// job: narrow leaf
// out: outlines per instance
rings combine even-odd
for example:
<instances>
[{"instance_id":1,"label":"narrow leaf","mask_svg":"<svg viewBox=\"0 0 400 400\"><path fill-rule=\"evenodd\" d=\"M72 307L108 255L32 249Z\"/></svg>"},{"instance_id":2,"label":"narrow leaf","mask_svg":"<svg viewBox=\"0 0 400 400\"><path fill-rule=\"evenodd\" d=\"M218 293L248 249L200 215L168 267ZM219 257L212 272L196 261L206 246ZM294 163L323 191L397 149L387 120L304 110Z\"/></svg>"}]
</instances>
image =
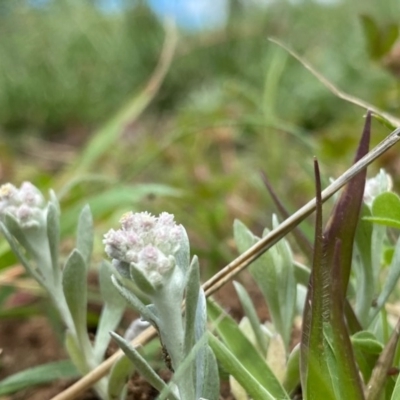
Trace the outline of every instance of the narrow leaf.
<instances>
[{"instance_id":1,"label":"narrow leaf","mask_svg":"<svg viewBox=\"0 0 400 400\"><path fill-rule=\"evenodd\" d=\"M149 364L139 353L133 346L124 339L115 333L113 332L109 332L118 345L124 352L129 359L144 378L155 388L160 392L167 387L166 383L159 377Z\"/></svg>"},{"instance_id":2,"label":"narrow leaf","mask_svg":"<svg viewBox=\"0 0 400 400\"><path fill-rule=\"evenodd\" d=\"M53 203L49 202L47 209L47 234L52 263L53 271L53 275L56 282L60 283L61 272L61 268L58 262L59 246L60 234L59 217L59 213L57 208Z\"/></svg>"},{"instance_id":3,"label":"narrow leaf","mask_svg":"<svg viewBox=\"0 0 400 400\"><path fill-rule=\"evenodd\" d=\"M94 349L95 356L97 361L100 362L104 355L110 340L109 332L114 330L118 325L121 319L126 306L126 302L112 282L111 277L114 271L110 263L103 261L100 265L99 272L100 290L104 304L101 314L96 334Z\"/></svg>"},{"instance_id":4,"label":"narrow leaf","mask_svg":"<svg viewBox=\"0 0 400 400\"><path fill-rule=\"evenodd\" d=\"M238 326L230 316L223 313L216 303L209 301L207 303L208 317L214 322L216 330L226 344L230 352L241 362L243 366L253 377L257 381L276 398L286 399L287 395L278 380L264 360L251 343L240 330ZM238 381L240 381L236 376L233 374ZM217 354L215 355L219 358Z\"/></svg>"},{"instance_id":5,"label":"narrow leaf","mask_svg":"<svg viewBox=\"0 0 400 400\"><path fill-rule=\"evenodd\" d=\"M243 285L238 282L234 281L233 283L244 311L245 314L248 318L256 338L258 347L261 349L263 355L266 355L267 349L267 343L265 335L261 328L261 324L254 306L249 295Z\"/></svg>"},{"instance_id":6,"label":"narrow leaf","mask_svg":"<svg viewBox=\"0 0 400 400\"><path fill-rule=\"evenodd\" d=\"M109 400L121 400L121 395L125 388L129 377L133 374L134 366L132 362L128 359L126 355L123 355L115 362L111 370L109 375L108 388L108 392Z\"/></svg>"},{"instance_id":7,"label":"narrow leaf","mask_svg":"<svg viewBox=\"0 0 400 400\"><path fill-rule=\"evenodd\" d=\"M316 208L315 237L313 263L303 317L303 325L300 352L300 360L301 378L303 394L306 399L315 399L322 398L331 400L335 400L331 377L327 362L327 353L324 335L324 325L329 319L329 275L327 274L325 260L323 253L322 216L321 184L318 164L316 160L314 161L316 184Z\"/></svg>"},{"instance_id":8,"label":"narrow leaf","mask_svg":"<svg viewBox=\"0 0 400 400\"><path fill-rule=\"evenodd\" d=\"M295 227L291 232L293 235L299 247L304 254L310 261L312 260L313 248L311 243L303 233L299 227ZM268 191L280 214L283 219L287 219L290 215L285 207L274 190L265 172L262 170L261 175L264 183Z\"/></svg>"},{"instance_id":9,"label":"narrow leaf","mask_svg":"<svg viewBox=\"0 0 400 400\"><path fill-rule=\"evenodd\" d=\"M334 264L331 270L332 293L331 312L331 318L332 348L335 357L336 375L339 384L338 387L341 394L340 398L348 398L354 400L365 400L358 371L355 361L355 358L344 315L344 299L345 295L342 291L342 279L341 275L342 269L340 256L341 252L341 243L338 239L336 243Z\"/></svg>"},{"instance_id":10,"label":"narrow leaf","mask_svg":"<svg viewBox=\"0 0 400 400\"><path fill-rule=\"evenodd\" d=\"M13 393L23 389L37 385L48 383L60 379L76 378L80 375L75 366L72 364L70 360L63 360L38 366L19 372L0 381L0 395L4 395Z\"/></svg>"},{"instance_id":11,"label":"narrow leaf","mask_svg":"<svg viewBox=\"0 0 400 400\"><path fill-rule=\"evenodd\" d=\"M219 362L226 371L235 378L246 391L253 400L267 400L286 399L290 399L286 394L278 398L269 391L255 378L253 374L246 369L243 364L241 359L236 356L221 342L210 333L209 334L209 342Z\"/></svg>"},{"instance_id":12,"label":"narrow leaf","mask_svg":"<svg viewBox=\"0 0 400 400\"><path fill-rule=\"evenodd\" d=\"M396 287L399 281L400 277L400 238L396 242L395 250L390 267L388 272L381 292L379 295L375 305L370 316L371 320L375 317L385 304L389 297Z\"/></svg>"},{"instance_id":13,"label":"narrow leaf","mask_svg":"<svg viewBox=\"0 0 400 400\"><path fill-rule=\"evenodd\" d=\"M112 275L111 279L116 288L122 297L138 312L139 312L143 319L151 323L155 322L158 327L158 319L155 313L147 306L136 296L130 291L120 284L118 280L115 275Z\"/></svg>"},{"instance_id":14,"label":"narrow leaf","mask_svg":"<svg viewBox=\"0 0 400 400\"><path fill-rule=\"evenodd\" d=\"M188 277L185 300L186 305L185 314L185 326L184 349L184 357L189 353L195 342L195 324L197 305L199 297L200 283L200 279L198 259L195 255L189 268Z\"/></svg>"},{"instance_id":15,"label":"narrow leaf","mask_svg":"<svg viewBox=\"0 0 400 400\"><path fill-rule=\"evenodd\" d=\"M90 262L91 257L93 249L93 220L91 212L89 205L85 205L82 210L79 216L77 234L77 241L76 246L82 255L84 260L86 264L86 268L89 268Z\"/></svg>"},{"instance_id":16,"label":"narrow leaf","mask_svg":"<svg viewBox=\"0 0 400 400\"><path fill-rule=\"evenodd\" d=\"M63 287L64 295L78 334L81 340L86 336L87 328L87 323L86 319L87 311L87 275L86 264L79 250L74 249L67 260L63 272Z\"/></svg>"},{"instance_id":17,"label":"narrow leaf","mask_svg":"<svg viewBox=\"0 0 400 400\"><path fill-rule=\"evenodd\" d=\"M366 169L363 169L346 185L339 199L335 205L324 232L326 246L326 250L327 265L334 265L334 255L336 243L336 238L341 241L341 252L340 256L342 272L341 272L343 293L346 293L352 264L352 256L354 239L363 199L366 179ZM355 163L368 153L370 139L371 117L370 111L367 115L365 124L360 143L355 156L354 163Z\"/></svg>"}]
</instances>

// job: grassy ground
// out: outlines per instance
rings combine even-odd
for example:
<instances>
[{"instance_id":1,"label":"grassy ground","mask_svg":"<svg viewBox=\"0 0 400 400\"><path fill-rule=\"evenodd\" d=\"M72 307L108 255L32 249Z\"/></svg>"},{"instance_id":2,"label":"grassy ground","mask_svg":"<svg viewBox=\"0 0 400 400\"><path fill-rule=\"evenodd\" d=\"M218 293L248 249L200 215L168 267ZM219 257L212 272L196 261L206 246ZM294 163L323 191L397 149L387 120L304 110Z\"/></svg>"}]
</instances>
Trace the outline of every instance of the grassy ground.
<instances>
[{"instance_id":1,"label":"grassy ground","mask_svg":"<svg viewBox=\"0 0 400 400\"><path fill-rule=\"evenodd\" d=\"M31 180L43 188L54 188L63 194L62 204L66 219L64 233L67 238L72 233L79 207L87 201L91 204L98 227L98 239L128 209L173 212L188 229L192 239L194 253L199 254L207 276L230 260L235 252L231 245L233 219L239 217L259 232L271 223L272 206L259 175L260 169L267 172L277 190L292 211L310 198L313 188L311 169L313 155L318 155L322 165L325 182L348 166L362 125L363 110L339 100L291 56L267 39L274 36L299 52L330 80L343 89L395 114L399 111L399 86L395 76L384 68L382 60L371 60L359 15L368 14L384 30L399 12L399 2L389 0L382 6L373 1L339 2L335 5L323 6L310 2L295 6L283 1L264 9L234 8L228 26L222 31L195 35L182 32L162 84L156 92L141 92L152 75L162 48L165 34L162 26L143 4L122 14L107 15L95 10L89 3L57 0L46 10L28 8L22 1L5 4L1 15L0 68L0 124L3 143L0 148L4 181ZM373 142L378 141L389 131L376 123ZM398 168L390 155L379 164L394 169ZM10 265L11 256L4 245L2 266ZM122 124L115 123L125 108L129 111ZM91 149L98 152L90 159Z\"/></svg>"}]
</instances>

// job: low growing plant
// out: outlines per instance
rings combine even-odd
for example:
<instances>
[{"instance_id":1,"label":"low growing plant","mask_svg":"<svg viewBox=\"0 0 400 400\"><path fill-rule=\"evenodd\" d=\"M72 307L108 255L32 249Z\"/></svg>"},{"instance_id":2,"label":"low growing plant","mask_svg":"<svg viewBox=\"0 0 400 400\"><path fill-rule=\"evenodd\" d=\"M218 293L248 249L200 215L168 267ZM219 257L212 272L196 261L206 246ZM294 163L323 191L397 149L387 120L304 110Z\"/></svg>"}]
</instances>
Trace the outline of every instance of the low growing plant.
<instances>
[{"instance_id":1,"label":"low growing plant","mask_svg":"<svg viewBox=\"0 0 400 400\"><path fill-rule=\"evenodd\" d=\"M400 276L400 251L398 235L393 229L400 228L400 198L390 191L390 179L383 171L366 185L366 168L356 174L338 198L324 229L322 221L322 204L327 195L322 192L318 164L315 160L316 200L315 236L313 245L294 227L311 212L311 207L272 239L285 223L279 224L277 216L273 217L273 231L266 230L261 241L238 220L234 226L235 240L245 262L241 265L233 263L201 288L197 256L190 259L189 243L184 227L176 224L171 214L127 213L122 217L120 229L109 231L104 237L105 250L112 262L103 261L99 270L104 305L94 343L90 341L86 326L87 291L86 281L93 245L93 225L89 207L82 209L78 224L76 245L64 263L59 255L59 227L60 209L55 195L51 192L49 202L31 183L24 183L19 189L10 184L2 186L0 192L1 230L21 263L48 293L66 327L66 348L75 366L83 376L100 366L110 339L109 332L117 328L125 308L125 300L158 332L165 363L173 374L168 385L160 378L150 364L130 342L131 334L123 338L115 333L110 333L127 356L117 360L110 374L96 384L96 390L101 399L126 399L126 381L134 367L160 392L159 399L212 400L219 398L218 365L230 375L233 389L238 399L272 400L293 399L301 392L304 399L400 400L400 380L397 376L400 358L397 346L400 333L400 322L393 322L385 308ZM239 325L208 296L252 261L249 271L260 287L270 310L271 322L267 327L259 321L255 307L244 287L236 282L235 286L247 318ZM371 117L369 113L355 160L356 164L368 156ZM308 266L296 262L290 245L283 235L291 231L309 262ZM295 316L302 315L301 341L294 347L292 335ZM288 214L276 195L271 192L284 218ZM398 140L399 130L393 132L393 143ZM271 237L269 242L256 251L257 246ZM135 321L132 331L144 323ZM211 330L207 329L207 315L211 323ZM346 172L347 180L351 178L350 172Z\"/></svg>"}]
</instances>

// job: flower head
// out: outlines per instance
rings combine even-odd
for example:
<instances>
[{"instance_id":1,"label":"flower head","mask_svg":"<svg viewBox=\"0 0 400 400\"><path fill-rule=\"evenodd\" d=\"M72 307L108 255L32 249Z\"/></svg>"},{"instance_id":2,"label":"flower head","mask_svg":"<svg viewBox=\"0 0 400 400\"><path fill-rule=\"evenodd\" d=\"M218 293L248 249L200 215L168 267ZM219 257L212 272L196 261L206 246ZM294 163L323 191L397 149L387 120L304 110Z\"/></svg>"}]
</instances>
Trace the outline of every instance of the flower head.
<instances>
[{"instance_id":1,"label":"flower head","mask_svg":"<svg viewBox=\"0 0 400 400\"><path fill-rule=\"evenodd\" d=\"M5 184L0 187L0 218L3 219L6 214L10 214L22 228L38 227L43 223L45 216L45 201L43 196L39 190L34 185L29 182L24 182L19 189L9 183Z\"/></svg>"},{"instance_id":2,"label":"flower head","mask_svg":"<svg viewBox=\"0 0 400 400\"><path fill-rule=\"evenodd\" d=\"M161 213L158 217L154 216L147 212L135 213L130 212L123 215L120 221L122 228L116 231L112 229L104 235L105 250L115 266L125 265L135 269L150 283L152 287L158 287L162 285L165 277L169 276L176 264L175 256L179 249L181 241L184 236L184 229L181 225L177 225L174 220L174 216L167 213Z\"/></svg>"}]
</instances>

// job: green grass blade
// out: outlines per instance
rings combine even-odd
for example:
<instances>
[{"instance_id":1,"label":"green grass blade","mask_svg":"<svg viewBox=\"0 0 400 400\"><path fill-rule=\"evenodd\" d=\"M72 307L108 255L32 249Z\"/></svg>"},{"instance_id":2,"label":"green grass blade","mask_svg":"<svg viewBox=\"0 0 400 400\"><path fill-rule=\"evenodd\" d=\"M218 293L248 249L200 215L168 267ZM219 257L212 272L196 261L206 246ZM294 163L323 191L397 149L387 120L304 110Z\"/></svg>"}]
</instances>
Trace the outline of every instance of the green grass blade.
<instances>
[{"instance_id":1,"label":"green grass blade","mask_svg":"<svg viewBox=\"0 0 400 400\"><path fill-rule=\"evenodd\" d=\"M31 386L48 383L58 379L77 378L80 374L70 360L63 360L61 361L55 362L42 365L19 372L0 381L0 395L5 395L10 394Z\"/></svg>"}]
</instances>

